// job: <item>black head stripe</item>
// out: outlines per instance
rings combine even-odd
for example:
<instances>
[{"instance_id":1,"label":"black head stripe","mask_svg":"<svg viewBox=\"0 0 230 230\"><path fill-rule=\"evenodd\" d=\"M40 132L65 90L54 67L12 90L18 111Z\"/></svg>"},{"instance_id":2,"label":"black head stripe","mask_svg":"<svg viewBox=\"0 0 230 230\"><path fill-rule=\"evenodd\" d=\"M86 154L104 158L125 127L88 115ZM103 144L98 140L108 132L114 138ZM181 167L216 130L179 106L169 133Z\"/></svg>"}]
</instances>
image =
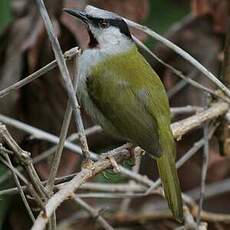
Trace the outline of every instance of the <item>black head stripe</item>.
<instances>
[{"instance_id":1,"label":"black head stripe","mask_svg":"<svg viewBox=\"0 0 230 230\"><path fill-rule=\"evenodd\" d=\"M100 27L100 25L102 22L106 22L110 25L108 26L113 26L119 29L121 33L125 35L131 39L131 35L128 27L126 23L123 19L119 18L109 19L105 19L93 17L89 15L87 15L87 17L90 21L95 27Z\"/></svg>"},{"instance_id":2,"label":"black head stripe","mask_svg":"<svg viewBox=\"0 0 230 230\"><path fill-rule=\"evenodd\" d=\"M120 32L125 35L131 39L131 35L128 27L126 23L123 19L108 19L110 25L115 27L119 28Z\"/></svg>"}]
</instances>

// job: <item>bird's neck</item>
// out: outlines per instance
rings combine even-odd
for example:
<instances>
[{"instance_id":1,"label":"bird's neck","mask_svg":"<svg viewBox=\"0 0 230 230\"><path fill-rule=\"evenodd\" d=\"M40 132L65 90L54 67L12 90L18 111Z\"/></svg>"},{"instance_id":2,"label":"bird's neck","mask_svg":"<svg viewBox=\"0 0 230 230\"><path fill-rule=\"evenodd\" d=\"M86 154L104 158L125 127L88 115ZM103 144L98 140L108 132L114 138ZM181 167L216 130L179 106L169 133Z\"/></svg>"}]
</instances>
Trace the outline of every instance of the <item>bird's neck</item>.
<instances>
[{"instance_id":1,"label":"bird's neck","mask_svg":"<svg viewBox=\"0 0 230 230\"><path fill-rule=\"evenodd\" d=\"M116 56L118 57L124 53L128 52L132 49L136 47L134 42L127 38L128 39L121 39L118 41L111 38L111 40L106 42L99 46L94 48L89 48L83 51L82 55L79 58L79 63L78 61L80 79L84 81L90 72L93 66L94 66L101 63L107 59L111 57Z\"/></svg>"},{"instance_id":2,"label":"bird's neck","mask_svg":"<svg viewBox=\"0 0 230 230\"><path fill-rule=\"evenodd\" d=\"M95 52L103 53L109 55L114 55L128 51L128 50L134 46L134 42L124 36L117 36L113 34L108 34L98 39L98 46L94 48L93 47L94 51Z\"/></svg>"}]
</instances>

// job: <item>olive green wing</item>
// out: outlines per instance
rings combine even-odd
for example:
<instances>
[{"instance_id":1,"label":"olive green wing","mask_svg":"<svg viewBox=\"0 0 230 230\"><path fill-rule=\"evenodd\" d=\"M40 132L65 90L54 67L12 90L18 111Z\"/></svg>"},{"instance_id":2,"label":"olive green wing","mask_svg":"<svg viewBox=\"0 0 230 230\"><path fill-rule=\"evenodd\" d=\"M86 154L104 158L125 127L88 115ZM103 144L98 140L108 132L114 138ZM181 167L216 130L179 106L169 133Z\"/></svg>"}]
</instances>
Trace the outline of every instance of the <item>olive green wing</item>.
<instances>
[{"instance_id":1,"label":"olive green wing","mask_svg":"<svg viewBox=\"0 0 230 230\"><path fill-rule=\"evenodd\" d=\"M131 53L108 58L105 62L95 66L90 74L90 76L87 80L88 93L94 104L103 115L107 119L113 124L123 138L138 145L148 152L156 156L160 155L161 150L159 142L158 123L158 116L165 117L164 113L168 112L164 105L165 98L161 100L162 97L166 97L165 93L161 93L164 89L159 78L138 52L135 48L129 52Z\"/></svg>"},{"instance_id":2,"label":"olive green wing","mask_svg":"<svg viewBox=\"0 0 230 230\"><path fill-rule=\"evenodd\" d=\"M122 137L138 145L148 152L156 156L161 156L157 160L157 164L168 204L173 214L178 221L182 221L183 217L182 201L180 187L175 164L175 145L170 128L170 114L168 100L163 86L159 78L142 56L138 53L136 49L133 49L128 52L114 57L110 57L100 64L95 66L92 71L90 76L87 81L88 93L94 104L105 118L112 124Z\"/></svg>"}]
</instances>

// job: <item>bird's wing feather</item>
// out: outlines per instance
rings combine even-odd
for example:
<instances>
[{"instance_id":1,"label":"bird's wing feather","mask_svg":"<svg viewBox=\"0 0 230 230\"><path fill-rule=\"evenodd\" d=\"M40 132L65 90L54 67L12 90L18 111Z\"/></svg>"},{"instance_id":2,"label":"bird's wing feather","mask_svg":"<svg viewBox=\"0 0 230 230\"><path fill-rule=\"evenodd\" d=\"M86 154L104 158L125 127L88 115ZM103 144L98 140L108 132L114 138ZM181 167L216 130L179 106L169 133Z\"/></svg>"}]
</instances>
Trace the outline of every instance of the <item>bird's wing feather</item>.
<instances>
[{"instance_id":1,"label":"bird's wing feather","mask_svg":"<svg viewBox=\"0 0 230 230\"><path fill-rule=\"evenodd\" d=\"M123 54L119 56L106 58L106 62L96 65L87 81L88 92L91 99L103 116L113 124L120 135L143 148L145 150L155 156L160 156L157 160L157 164L167 200L170 208L173 214L177 220L181 221L183 216L182 201L180 187L175 164L175 145L170 128L170 115L167 97L163 86L157 75L135 48L128 53Z\"/></svg>"},{"instance_id":2,"label":"bird's wing feather","mask_svg":"<svg viewBox=\"0 0 230 230\"><path fill-rule=\"evenodd\" d=\"M165 92L160 80L156 74L135 48L128 53L106 59L106 63L101 63L94 68L87 80L88 93L95 105L101 112L116 128L124 138L133 142L141 147L148 152L156 156L160 155L159 135L158 131L159 121L164 119L168 121L168 108Z\"/></svg>"}]
</instances>

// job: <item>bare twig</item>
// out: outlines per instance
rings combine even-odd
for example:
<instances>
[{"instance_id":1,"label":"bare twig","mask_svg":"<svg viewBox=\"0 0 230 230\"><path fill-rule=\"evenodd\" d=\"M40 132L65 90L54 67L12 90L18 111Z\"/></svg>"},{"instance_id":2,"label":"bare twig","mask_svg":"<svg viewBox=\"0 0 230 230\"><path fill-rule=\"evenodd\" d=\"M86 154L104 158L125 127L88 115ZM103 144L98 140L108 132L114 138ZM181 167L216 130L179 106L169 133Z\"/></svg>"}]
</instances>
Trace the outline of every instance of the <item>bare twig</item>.
<instances>
[{"instance_id":1,"label":"bare twig","mask_svg":"<svg viewBox=\"0 0 230 230\"><path fill-rule=\"evenodd\" d=\"M94 192L90 193L81 193L77 195L78 197L83 198L88 198L105 199L126 199L130 200L134 198L141 198L151 195L149 194L143 193L133 193L129 191L130 192L124 193L98 193ZM160 189L158 190L154 190L151 194L152 195L155 194L155 195L159 195L164 197L163 193ZM122 213L123 211L119 212Z\"/></svg>"},{"instance_id":2,"label":"bare twig","mask_svg":"<svg viewBox=\"0 0 230 230\"><path fill-rule=\"evenodd\" d=\"M95 210L94 208L89 205L84 201L80 198L79 197L75 197L74 199L82 208L86 209L93 218L95 218L98 223L106 230L114 230L114 228L100 215L99 211Z\"/></svg>"},{"instance_id":3,"label":"bare twig","mask_svg":"<svg viewBox=\"0 0 230 230\"><path fill-rule=\"evenodd\" d=\"M50 175L48 179L47 186L48 189L50 193L52 193L54 185L55 179L57 173L61 158L64 147L65 142L67 135L67 134L69 127L72 114L72 110L70 102L70 100L68 100L66 111L64 116L63 125L62 123L61 133L59 139L59 143L58 143L56 152L54 156L53 161L50 172ZM77 80L78 75L77 66L77 58L75 58L76 65L75 70L73 84L75 87Z\"/></svg>"},{"instance_id":4,"label":"bare twig","mask_svg":"<svg viewBox=\"0 0 230 230\"><path fill-rule=\"evenodd\" d=\"M46 132L42 130L38 129L26 124L11 118L9 118L3 115L0 115L0 121L1 121L7 124L20 129L34 136L47 141L57 144L59 140L60 139L56 136L52 134ZM144 177L139 174L132 172L128 169L124 168L126 167L119 166L120 172L125 175L143 184L151 186L152 181L146 177ZM73 144L69 142L65 142L65 147L74 152L80 155L81 155L81 148L77 145ZM90 152L91 159L95 160L99 159L98 158L97 154Z\"/></svg>"},{"instance_id":5,"label":"bare twig","mask_svg":"<svg viewBox=\"0 0 230 230\"><path fill-rule=\"evenodd\" d=\"M111 161L107 159L103 159L105 160L100 160L93 165L90 166L86 168L83 168L79 173L58 192L52 196L46 205L45 211L40 213L34 224L32 228L32 230L44 229L48 219L60 204L65 200L69 198L74 198L75 196L74 192L75 193L78 188L90 178L97 174L98 173L112 166ZM126 150L127 145L125 145L115 150L113 150L113 155L116 161L120 161L125 158L129 156L129 151Z\"/></svg>"},{"instance_id":6,"label":"bare twig","mask_svg":"<svg viewBox=\"0 0 230 230\"><path fill-rule=\"evenodd\" d=\"M140 169L141 159L141 153L137 153L136 155L136 151L142 151L139 147L135 148L134 152L135 158L135 164L132 169L133 172L138 173ZM130 204L131 200L130 198L127 198L123 200L120 206L120 212L127 212L128 209ZM131 187L131 185L136 184L135 181L132 180L128 183ZM132 192L127 192L127 195L132 195Z\"/></svg>"},{"instance_id":7,"label":"bare twig","mask_svg":"<svg viewBox=\"0 0 230 230\"><path fill-rule=\"evenodd\" d=\"M200 224L200 217L203 206L203 204L205 193L205 189L207 172L208 168L209 152L209 131L209 124L207 121L204 125L203 131L204 135L204 140L205 142L204 147L203 158L201 174L201 187L199 205L197 219L197 225L199 228ZM209 101L209 95L205 95L205 100L206 108L207 108Z\"/></svg>"},{"instance_id":8,"label":"bare twig","mask_svg":"<svg viewBox=\"0 0 230 230\"><path fill-rule=\"evenodd\" d=\"M222 195L230 191L230 178L227 178L227 179L220 181L216 182L206 185L206 189L205 194L206 198L209 198L217 196ZM198 200L200 197L200 188L194 188L194 189L190 191L189 190L187 194L192 197L196 200Z\"/></svg>"},{"instance_id":9,"label":"bare twig","mask_svg":"<svg viewBox=\"0 0 230 230\"><path fill-rule=\"evenodd\" d=\"M50 193L52 193L55 179L57 173L61 158L63 149L67 134L71 118L72 112L71 106L68 102L67 106L61 130L61 133L59 139L59 143L58 143L56 152L52 161L52 163L50 173L47 184L47 189L48 189Z\"/></svg>"},{"instance_id":10,"label":"bare twig","mask_svg":"<svg viewBox=\"0 0 230 230\"><path fill-rule=\"evenodd\" d=\"M218 117L222 114L227 112L229 108L229 105L226 103L221 102L217 103L214 103L206 110L183 120L178 122L173 123L171 126L173 133L175 139L180 140L183 135L193 129L201 126L204 122L214 119Z\"/></svg>"},{"instance_id":11,"label":"bare twig","mask_svg":"<svg viewBox=\"0 0 230 230\"><path fill-rule=\"evenodd\" d=\"M150 212L140 213L139 212L135 213L123 213L123 215L106 215L106 220L107 218L110 222L115 223L118 225L127 224L140 224L145 223L149 221L170 219L174 220L170 212L166 210L162 211L159 211L155 210L154 212ZM215 223L216 222L226 223L230 223L230 215L226 214L219 214L210 212L202 211L201 214L201 220L207 222L211 222ZM197 207L193 207L195 208L192 211L192 216L195 217L197 213Z\"/></svg>"},{"instance_id":12,"label":"bare twig","mask_svg":"<svg viewBox=\"0 0 230 230\"><path fill-rule=\"evenodd\" d=\"M40 162L48 157L52 154L57 150L57 146L56 145L54 146L37 156L32 160L33 164L39 163ZM94 127L87 128L85 131L86 136L95 134L102 131L102 128L99 126L92 126ZM0 178L0 184L7 180L11 175L10 171L6 171ZM78 133L72 133L67 139L68 143L70 141L72 142L80 138ZM16 168L18 171L22 171L24 169L20 166Z\"/></svg>"},{"instance_id":13,"label":"bare twig","mask_svg":"<svg viewBox=\"0 0 230 230\"><path fill-rule=\"evenodd\" d=\"M174 84L176 85L174 86L170 89L168 89L167 94L170 100L170 98L171 98L182 90L183 88L187 86L189 82L184 80L185 79L181 79L178 83ZM199 72L198 70L194 70L189 74L188 74L187 78L192 79L192 80L196 77Z\"/></svg>"},{"instance_id":14,"label":"bare twig","mask_svg":"<svg viewBox=\"0 0 230 230\"><path fill-rule=\"evenodd\" d=\"M89 191L89 190L105 192L109 192L113 193L124 192L142 193L145 192L147 187L144 186L136 183L131 185L125 184L114 184L94 183L89 183L91 182L83 184L80 188L81 190L85 190ZM67 182L73 178L77 174L72 174L70 175L58 178L55 178L55 188L59 188L62 186L64 186L65 182ZM0 191L0 196L5 195L11 195L18 194L18 190L17 187L15 187L13 188L5 189ZM23 191L27 190L27 186L22 186ZM46 185L47 181L46 181L41 182Z\"/></svg>"},{"instance_id":15,"label":"bare twig","mask_svg":"<svg viewBox=\"0 0 230 230\"><path fill-rule=\"evenodd\" d=\"M45 140L51 143L58 144L59 140L59 138L58 137L54 135L37 128L33 127L29 125L14 119L0 114L0 121L11 126L19 129L27 133L32 135L36 138L38 139ZM69 142L65 142L65 146L66 148L75 152L79 154L81 154L81 149L80 147ZM92 154L92 158L95 158L96 156L97 155L93 156Z\"/></svg>"},{"instance_id":16,"label":"bare twig","mask_svg":"<svg viewBox=\"0 0 230 230\"><path fill-rule=\"evenodd\" d=\"M219 93L215 91L204 86L188 77L184 76L181 71L177 70L177 69L170 65L165 62L155 54L146 46L140 41L136 38L137 37L132 36L135 42L142 48L147 52L154 58L163 65L167 68L169 69L176 75L193 86L194 87L195 87L202 91L205 91L218 98L222 98L225 101L229 103L230 101L230 99L225 97Z\"/></svg>"},{"instance_id":17,"label":"bare twig","mask_svg":"<svg viewBox=\"0 0 230 230\"><path fill-rule=\"evenodd\" d=\"M72 108L75 122L80 134L80 140L82 152L82 155L86 164L91 164L89 151L86 137L84 132L84 128L82 120L81 115L79 104L75 94L76 94L73 86L71 80L67 66L62 54L61 48L57 38L55 35L53 27L44 4L43 0L36 0L39 10L49 37L53 50L56 59L61 73L62 78L63 78L68 95Z\"/></svg>"},{"instance_id":18,"label":"bare twig","mask_svg":"<svg viewBox=\"0 0 230 230\"><path fill-rule=\"evenodd\" d=\"M33 223L35 222L35 218L31 209L28 203L24 193L21 187L20 181L19 180L15 172L16 171L12 171L13 176L18 189L23 202L30 217ZM6 153L5 155L6 159L7 159L8 163L10 166L11 167L13 168L13 166L9 157Z\"/></svg>"},{"instance_id":19,"label":"bare twig","mask_svg":"<svg viewBox=\"0 0 230 230\"><path fill-rule=\"evenodd\" d=\"M34 187L43 198L46 198L46 192L44 188L41 183L40 179L37 174L35 169L34 168L30 157L30 153L25 151L21 149L13 138L8 131L5 126L0 124L0 133L1 137L8 145L14 153L18 160L25 170L30 178L31 181Z\"/></svg>"},{"instance_id":20,"label":"bare twig","mask_svg":"<svg viewBox=\"0 0 230 230\"><path fill-rule=\"evenodd\" d=\"M57 66L57 61L55 60L45 66L23 79L8 87L0 91L0 98L5 96L14 91L22 87L38 78L43 75ZM67 60L69 60L76 56L76 55L80 53L80 51L78 47L75 47L65 52L64 57Z\"/></svg>"},{"instance_id":21,"label":"bare twig","mask_svg":"<svg viewBox=\"0 0 230 230\"><path fill-rule=\"evenodd\" d=\"M189 105L182 107L171 107L170 110L173 115L174 116L184 114L189 114L193 113L198 114L196 113L201 112L205 109L203 108L198 106L194 106Z\"/></svg>"},{"instance_id":22,"label":"bare twig","mask_svg":"<svg viewBox=\"0 0 230 230\"><path fill-rule=\"evenodd\" d=\"M44 207L43 202L34 189L32 185L28 183L27 179L10 164L0 156L0 160L3 162L5 166L9 168L11 172L15 174L26 186L20 186L23 192L26 187L30 192L31 194L34 198L40 208L43 209ZM15 189L18 191L18 188Z\"/></svg>"},{"instance_id":23,"label":"bare twig","mask_svg":"<svg viewBox=\"0 0 230 230\"><path fill-rule=\"evenodd\" d=\"M144 32L150 36L161 42L168 47L173 50L189 62L196 68L200 71L209 79L220 89L229 97L230 97L230 90L209 71L195 59L189 54L179 47L165 38L161 36L152 30L145 26L139 24L130 20L124 18L128 25Z\"/></svg>"}]
</instances>

